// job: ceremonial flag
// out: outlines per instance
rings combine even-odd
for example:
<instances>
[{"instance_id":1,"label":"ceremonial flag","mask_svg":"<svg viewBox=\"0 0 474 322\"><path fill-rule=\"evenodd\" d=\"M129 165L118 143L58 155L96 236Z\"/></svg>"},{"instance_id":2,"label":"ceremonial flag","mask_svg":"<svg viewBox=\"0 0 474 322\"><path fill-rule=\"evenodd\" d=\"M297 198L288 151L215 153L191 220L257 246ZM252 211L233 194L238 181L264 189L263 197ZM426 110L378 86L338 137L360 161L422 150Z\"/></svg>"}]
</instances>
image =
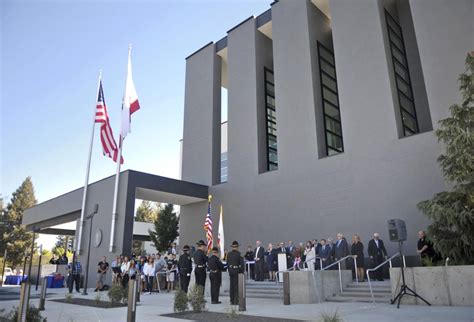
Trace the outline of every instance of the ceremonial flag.
<instances>
[{"instance_id":1,"label":"ceremonial flag","mask_svg":"<svg viewBox=\"0 0 474 322\"><path fill-rule=\"evenodd\" d=\"M129 45L128 56L128 61L125 90L122 103L121 127L119 139L118 154L121 159L123 145L123 141L128 133L130 133L131 114L132 114L140 108L136 91L132 78L131 57L131 45ZM117 218L118 187L119 185L120 163L117 162L113 203L112 208L111 230L110 237L109 251L114 252L115 245L114 241L115 235L115 225Z\"/></svg>"},{"instance_id":2,"label":"ceremonial flag","mask_svg":"<svg viewBox=\"0 0 474 322\"><path fill-rule=\"evenodd\" d=\"M128 62L126 82L125 92L123 97L122 106L122 113L121 136L122 141L130 131L131 115L140 108L137 93L133 81L132 77L131 56L131 45L129 48Z\"/></svg>"},{"instance_id":3,"label":"ceremonial flag","mask_svg":"<svg viewBox=\"0 0 474 322\"><path fill-rule=\"evenodd\" d=\"M221 258L224 258L224 237L223 218L223 208L221 204L220 209L220 214L218 232L218 246L220 250Z\"/></svg>"},{"instance_id":4,"label":"ceremonial flag","mask_svg":"<svg viewBox=\"0 0 474 322\"><path fill-rule=\"evenodd\" d=\"M107 156L117 162L118 156L118 148L111 128L103 91L102 83L100 79L99 86L98 95L96 107L95 119L95 123L101 123L100 130L100 137L102 145L103 154ZM123 165L123 158L121 158L121 162Z\"/></svg>"},{"instance_id":5,"label":"ceremonial flag","mask_svg":"<svg viewBox=\"0 0 474 322\"><path fill-rule=\"evenodd\" d=\"M209 195L208 200L208 209L205 222L204 225L204 229L206 232L207 243L207 247L208 253L210 253L213 246L213 235L212 226L213 224L211 210L211 201L212 197L213 196Z\"/></svg>"}]
</instances>

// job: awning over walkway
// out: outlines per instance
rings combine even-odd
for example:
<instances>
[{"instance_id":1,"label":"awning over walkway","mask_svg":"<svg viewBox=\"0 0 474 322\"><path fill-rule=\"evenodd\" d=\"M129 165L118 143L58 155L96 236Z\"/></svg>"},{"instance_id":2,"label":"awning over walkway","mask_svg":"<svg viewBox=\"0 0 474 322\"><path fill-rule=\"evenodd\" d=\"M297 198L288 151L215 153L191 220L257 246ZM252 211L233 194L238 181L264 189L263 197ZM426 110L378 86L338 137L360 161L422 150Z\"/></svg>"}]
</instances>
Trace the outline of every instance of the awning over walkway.
<instances>
[{"instance_id":1,"label":"awning over walkway","mask_svg":"<svg viewBox=\"0 0 474 322\"><path fill-rule=\"evenodd\" d=\"M120 173L120 189L126 189L128 197L178 205L186 205L207 200L208 194L208 187L203 185L140 172L132 170L127 170ZM50 227L69 222L74 221L80 218L83 193L83 188L79 188L39 204L26 210L23 217L23 222L30 231L34 227L48 233L53 233ZM113 194L113 190L109 189L113 184L115 176L111 176L90 184L89 183L88 193Z\"/></svg>"}]
</instances>

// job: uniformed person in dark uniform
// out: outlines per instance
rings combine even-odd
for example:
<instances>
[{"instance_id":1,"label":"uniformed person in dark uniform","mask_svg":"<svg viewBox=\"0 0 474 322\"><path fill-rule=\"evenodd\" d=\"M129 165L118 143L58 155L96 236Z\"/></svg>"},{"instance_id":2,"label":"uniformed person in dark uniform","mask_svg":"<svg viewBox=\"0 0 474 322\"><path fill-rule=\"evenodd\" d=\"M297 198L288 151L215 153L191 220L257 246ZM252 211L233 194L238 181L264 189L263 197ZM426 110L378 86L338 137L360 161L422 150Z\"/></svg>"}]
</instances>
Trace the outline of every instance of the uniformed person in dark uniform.
<instances>
[{"instance_id":1,"label":"uniformed person in dark uniform","mask_svg":"<svg viewBox=\"0 0 474 322\"><path fill-rule=\"evenodd\" d=\"M203 240L200 240L200 241L196 243L198 247L194 254L195 274L195 278L196 284L202 286L204 292L206 277L206 264L208 260L208 258L204 251L206 245Z\"/></svg>"},{"instance_id":2,"label":"uniformed person in dark uniform","mask_svg":"<svg viewBox=\"0 0 474 322\"><path fill-rule=\"evenodd\" d=\"M188 252L189 252L190 247L186 244L183 248L183 254L179 256L178 266L180 278L180 282L181 290L186 293L188 292L188 288L190 280L190 278L192 270L192 261L190 256Z\"/></svg>"},{"instance_id":3,"label":"uniformed person in dark uniform","mask_svg":"<svg viewBox=\"0 0 474 322\"><path fill-rule=\"evenodd\" d=\"M242 256L238 249L239 245L238 241L233 241L232 246L232 251L229 252L227 256L227 264L230 280L230 301L231 305L238 305L238 273L244 273L244 261Z\"/></svg>"},{"instance_id":4,"label":"uniformed person in dark uniform","mask_svg":"<svg viewBox=\"0 0 474 322\"><path fill-rule=\"evenodd\" d=\"M220 288L222 281L222 273L225 269L223 264L218 256L219 249L215 246L212 250L212 256L209 258L208 263L209 275L211 286L211 298L212 304L220 304L219 297Z\"/></svg>"}]
</instances>

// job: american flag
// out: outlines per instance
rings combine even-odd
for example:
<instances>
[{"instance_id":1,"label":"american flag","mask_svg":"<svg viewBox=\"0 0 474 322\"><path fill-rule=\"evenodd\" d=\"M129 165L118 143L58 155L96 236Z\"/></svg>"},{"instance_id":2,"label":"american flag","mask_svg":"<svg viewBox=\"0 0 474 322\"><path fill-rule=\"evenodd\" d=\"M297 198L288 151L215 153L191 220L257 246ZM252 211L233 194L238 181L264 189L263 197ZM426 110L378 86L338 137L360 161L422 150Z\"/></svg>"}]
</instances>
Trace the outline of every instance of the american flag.
<instances>
[{"instance_id":1,"label":"american flag","mask_svg":"<svg viewBox=\"0 0 474 322\"><path fill-rule=\"evenodd\" d=\"M111 158L116 162L118 157L118 148L111 128L104 96L103 91L102 85L102 81L100 81L97 102L96 106L95 123L101 123L100 132L100 137L102 145L103 154ZM121 163L123 163L123 158L121 158Z\"/></svg>"},{"instance_id":2,"label":"american flag","mask_svg":"<svg viewBox=\"0 0 474 322\"><path fill-rule=\"evenodd\" d=\"M205 222L204 225L204 229L206 232L207 243L207 247L208 253L210 253L213 246L213 237L212 226L213 224L211 210L211 196L209 196L208 203L208 209Z\"/></svg>"}]
</instances>

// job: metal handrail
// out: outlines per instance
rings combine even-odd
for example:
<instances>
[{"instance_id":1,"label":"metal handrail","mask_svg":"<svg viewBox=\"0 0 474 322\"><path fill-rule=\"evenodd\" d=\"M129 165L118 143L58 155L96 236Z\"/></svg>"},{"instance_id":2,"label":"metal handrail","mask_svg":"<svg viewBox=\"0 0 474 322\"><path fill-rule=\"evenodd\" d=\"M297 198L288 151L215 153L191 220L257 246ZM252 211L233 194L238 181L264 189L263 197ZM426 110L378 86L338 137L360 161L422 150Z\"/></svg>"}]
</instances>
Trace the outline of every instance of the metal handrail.
<instances>
[{"instance_id":1,"label":"metal handrail","mask_svg":"<svg viewBox=\"0 0 474 322\"><path fill-rule=\"evenodd\" d=\"M290 268L285 270L277 271L276 274L276 280L275 278L276 282L277 286L278 286L279 296L280 297L282 296L281 287L281 286L278 280L279 280L279 274L282 273L292 271L295 269L292 267Z\"/></svg>"},{"instance_id":2,"label":"metal handrail","mask_svg":"<svg viewBox=\"0 0 474 322\"><path fill-rule=\"evenodd\" d=\"M398 252L374 268L368 269L366 271L368 282L371 294L372 300L372 301L375 305L375 300L374 298L373 291L371 283L370 275L369 273L378 269L384 265L388 262L389 262L390 269L392 266L392 262L391 264L392 259L398 256L400 256L400 253ZM405 261L403 261L404 263L405 265Z\"/></svg>"},{"instance_id":3,"label":"metal handrail","mask_svg":"<svg viewBox=\"0 0 474 322\"><path fill-rule=\"evenodd\" d=\"M340 263L345 260L349 258L352 258L354 261L354 267L356 279L356 283L358 284L359 282L358 275L356 258L353 257L353 255L348 255L329 265L323 268L324 267L321 267L321 271L326 270L336 264L338 264L338 268L340 285L340 290L342 294L343 290L342 281L341 267Z\"/></svg>"}]
</instances>

